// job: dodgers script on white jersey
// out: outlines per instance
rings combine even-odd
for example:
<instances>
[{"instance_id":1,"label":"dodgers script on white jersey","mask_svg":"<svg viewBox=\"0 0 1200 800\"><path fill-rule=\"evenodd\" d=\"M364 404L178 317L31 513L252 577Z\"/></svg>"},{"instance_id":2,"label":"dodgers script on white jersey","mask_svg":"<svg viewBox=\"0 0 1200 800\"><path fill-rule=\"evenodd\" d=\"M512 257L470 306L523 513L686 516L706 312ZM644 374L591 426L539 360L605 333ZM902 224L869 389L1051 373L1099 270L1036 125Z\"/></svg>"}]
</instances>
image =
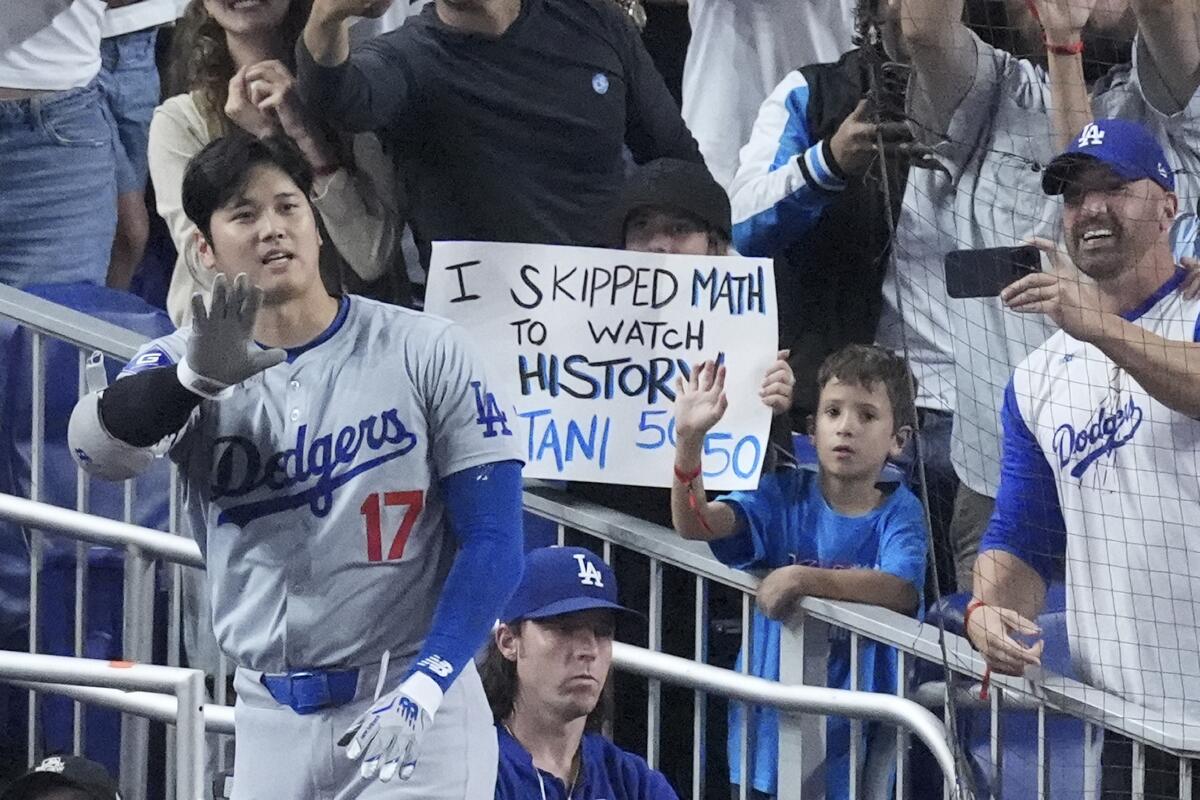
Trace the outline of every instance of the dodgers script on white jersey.
<instances>
[{"instance_id":1,"label":"dodgers script on white jersey","mask_svg":"<svg viewBox=\"0 0 1200 800\"><path fill-rule=\"evenodd\" d=\"M336 321L324 335L280 364L238 385L226 399L203 402L171 444L170 455L180 465L191 528L204 553L211 584L215 632L222 649L242 666L271 673L297 668L360 665L378 661L385 649L397 657L414 655L425 638L457 545L446 529L439 479L488 462L521 459L521 450L462 330L444 319L355 297L344 298ZM184 330L146 345L127 367L127 373L176 362L185 351L188 332Z\"/></svg>"},{"instance_id":2,"label":"dodgers script on white jersey","mask_svg":"<svg viewBox=\"0 0 1200 800\"><path fill-rule=\"evenodd\" d=\"M1058 332L1023 362L1014 375L1012 388L1021 416L1048 462L1065 524L1069 630L1073 655L1085 681L1161 712L1167 721L1200 714L1200 422L1166 408L1095 347ZM1181 274L1126 319L1169 340L1196 341L1200 301L1183 299L1177 290Z\"/></svg>"}]
</instances>

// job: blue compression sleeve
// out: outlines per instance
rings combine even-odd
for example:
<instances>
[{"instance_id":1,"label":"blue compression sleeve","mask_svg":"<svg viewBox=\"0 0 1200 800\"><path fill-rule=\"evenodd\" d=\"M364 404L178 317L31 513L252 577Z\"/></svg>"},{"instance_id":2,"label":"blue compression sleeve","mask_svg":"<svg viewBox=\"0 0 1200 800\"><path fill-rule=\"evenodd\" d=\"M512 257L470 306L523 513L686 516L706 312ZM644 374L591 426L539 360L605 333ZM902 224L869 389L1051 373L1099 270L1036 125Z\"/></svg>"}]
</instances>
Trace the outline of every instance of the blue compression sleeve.
<instances>
[{"instance_id":1,"label":"blue compression sleeve","mask_svg":"<svg viewBox=\"0 0 1200 800\"><path fill-rule=\"evenodd\" d=\"M462 470L443 479L441 485L450 524L460 547L442 591L429 634L411 670L425 673L446 692L466 663L475 656L520 580L523 568L522 504L521 462L501 461Z\"/></svg>"}]
</instances>

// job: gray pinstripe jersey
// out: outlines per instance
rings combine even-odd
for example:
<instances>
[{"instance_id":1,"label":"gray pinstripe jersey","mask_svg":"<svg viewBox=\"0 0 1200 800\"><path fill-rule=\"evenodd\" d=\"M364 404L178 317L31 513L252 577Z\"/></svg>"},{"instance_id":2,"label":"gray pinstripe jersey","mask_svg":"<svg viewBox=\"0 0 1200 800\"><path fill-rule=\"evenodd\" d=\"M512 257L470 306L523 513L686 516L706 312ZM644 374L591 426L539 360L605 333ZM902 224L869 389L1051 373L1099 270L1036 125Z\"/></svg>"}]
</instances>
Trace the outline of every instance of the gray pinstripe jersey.
<instances>
[{"instance_id":1,"label":"gray pinstripe jersey","mask_svg":"<svg viewBox=\"0 0 1200 800\"><path fill-rule=\"evenodd\" d=\"M272 672L311 667L354 666L378 660L386 648L397 656L414 655L426 635L457 545L447 528L438 484L441 477L487 462L522 459L510 425L487 386L482 362L460 328L441 318L353 296L343 300L337 319L323 335L306 347L290 351L288 360L236 386L230 398L203 401L171 445L170 456L180 465L189 520L207 562L215 631L222 649L242 666ZM186 350L187 328L145 346L125 374L178 361Z\"/></svg>"}]
</instances>

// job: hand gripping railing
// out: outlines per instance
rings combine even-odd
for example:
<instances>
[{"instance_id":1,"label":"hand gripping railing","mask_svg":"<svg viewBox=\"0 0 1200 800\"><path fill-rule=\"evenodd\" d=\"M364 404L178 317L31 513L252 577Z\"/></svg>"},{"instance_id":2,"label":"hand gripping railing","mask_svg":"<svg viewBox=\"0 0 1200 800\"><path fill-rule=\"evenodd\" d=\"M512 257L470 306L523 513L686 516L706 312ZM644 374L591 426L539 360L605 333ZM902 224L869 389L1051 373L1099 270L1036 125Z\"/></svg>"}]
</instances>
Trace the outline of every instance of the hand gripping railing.
<instances>
[{"instance_id":1,"label":"hand gripping railing","mask_svg":"<svg viewBox=\"0 0 1200 800\"><path fill-rule=\"evenodd\" d=\"M172 716L176 726L175 752L176 758L175 788L177 799L204 800L204 766L206 759L203 710L204 676L200 670L27 653L0 651L0 680L80 685L116 689L130 689L173 694L176 702L175 712Z\"/></svg>"}]
</instances>

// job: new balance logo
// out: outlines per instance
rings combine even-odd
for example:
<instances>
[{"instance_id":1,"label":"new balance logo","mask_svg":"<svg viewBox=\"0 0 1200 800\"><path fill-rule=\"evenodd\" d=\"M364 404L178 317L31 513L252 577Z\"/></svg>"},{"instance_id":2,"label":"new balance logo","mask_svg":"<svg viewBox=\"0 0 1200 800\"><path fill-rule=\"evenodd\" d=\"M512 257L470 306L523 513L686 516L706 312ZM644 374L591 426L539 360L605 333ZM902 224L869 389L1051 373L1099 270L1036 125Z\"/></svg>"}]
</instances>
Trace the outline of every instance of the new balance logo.
<instances>
[{"instance_id":1,"label":"new balance logo","mask_svg":"<svg viewBox=\"0 0 1200 800\"><path fill-rule=\"evenodd\" d=\"M577 562L579 566L579 571L578 576L582 585L603 588L603 575L597 567L583 554L574 554L574 558Z\"/></svg>"},{"instance_id":2,"label":"new balance logo","mask_svg":"<svg viewBox=\"0 0 1200 800\"><path fill-rule=\"evenodd\" d=\"M440 677L445 678L449 676L453 673L453 665L438 655L431 655L417 663L418 667L426 669L431 672Z\"/></svg>"},{"instance_id":3,"label":"new balance logo","mask_svg":"<svg viewBox=\"0 0 1200 800\"><path fill-rule=\"evenodd\" d=\"M1078 140L1077 145L1079 147L1099 146L1103 143L1105 135L1105 131L1101 130L1096 123L1091 123L1085 127Z\"/></svg>"}]
</instances>

